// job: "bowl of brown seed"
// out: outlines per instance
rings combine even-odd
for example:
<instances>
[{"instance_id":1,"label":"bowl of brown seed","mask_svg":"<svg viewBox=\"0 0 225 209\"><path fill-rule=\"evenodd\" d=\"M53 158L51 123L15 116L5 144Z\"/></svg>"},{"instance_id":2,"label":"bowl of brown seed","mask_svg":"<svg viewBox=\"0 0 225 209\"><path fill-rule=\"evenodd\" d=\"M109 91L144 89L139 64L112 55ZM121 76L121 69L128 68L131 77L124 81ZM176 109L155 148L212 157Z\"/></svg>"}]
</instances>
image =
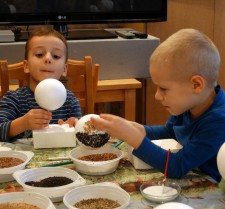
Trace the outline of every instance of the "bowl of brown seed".
<instances>
[{"instance_id":1,"label":"bowl of brown seed","mask_svg":"<svg viewBox=\"0 0 225 209\"><path fill-rule=\"evenodd\" d=\"M34 155L34 153L30 151L16 151L10 150L8 151L0 151L0 182L7 182L12 181L14 180L13 173L16 171L24 169L26 165L27 165Z\"/></svg>"},{"instance_id":2,"label":"bowl of brown seed","mask_svg":"<svg viewBox=\"0 0 225 209\"><path fill-rule=\"evenodd\" d=\"M60 167L41 167L39 168L35 168L22 170L14 172L13 176L19 184L23 187L24 191L28 192L32 192L39 193L46 196L51 199L52 202L57 202L62 201L63 197L65 193L74 188L78 186L84 185L86 183L85 179L80 176L77 172L71 169Z\"/></svg>"},{"instance_id":3,"label":"bowl of brown seed","mask_svg":"<svg viewBox=\"0 0 225 209\"><path fill-rule=\"evenodd\" d=\"M49 198L43 195L37 193L27 192L11 192L9 193L1 194L0 197L0 208L3 209L55 209L55 207Z\"/></svg>"},{"instance_id":4,"label":"bowl of brown seed","mask_svg":"<svg viewBox=\"0 0 225 209\"><path fill-rule=\"evenodd\" d=\"M113 183L105 182L106 184L102 183L82 186L74 189L66 193L63 199L63 201L66 207L70 209L97 209L101 208L108 209L121 209L125 208L129 205L130 201L130 195L124 190L118 186Z\"/></svg>"},{"instance_id":5,"label":"bowl of brown seed","mask_svg":"<svg viewBox=\"0 0 225 209\"><path fill-rule=\"evenodd\" d=\"M82 146L79 146L73 149L69 154L69 156L74 163L75 165L76 171L77 171L83 174L90 175L105 175L114 172L117 168L119 164L120 159L124 157L124 155L123 151L119 150L119 149L112 146L112 144L108 143L103 146L97 149L88 149Z\"/></svg>"}]
</instances>

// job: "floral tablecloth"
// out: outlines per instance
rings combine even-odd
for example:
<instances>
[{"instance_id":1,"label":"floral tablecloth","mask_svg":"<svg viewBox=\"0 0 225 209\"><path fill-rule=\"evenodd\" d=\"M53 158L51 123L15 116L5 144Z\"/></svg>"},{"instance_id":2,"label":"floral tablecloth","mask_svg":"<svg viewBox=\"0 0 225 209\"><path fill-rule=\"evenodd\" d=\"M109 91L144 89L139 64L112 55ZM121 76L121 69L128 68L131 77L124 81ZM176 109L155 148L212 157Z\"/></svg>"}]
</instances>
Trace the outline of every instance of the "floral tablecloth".
<instances>
[{"instance_id":1,"label":"floral tablecloth","mask_svg":"<svg viewBox=\"0 0 225 209\"><path fill-rule=\"evenodd\" d=\"M123 158L120 162L118 167L116 171L110 174L102 176L91 176L80 174L86 181L88 185L89 184L104 182L113 182L115 183L128 192L131 196L131 201L127 209L149 209L153 208L157 205L149 201L144 198L141 194L139 190L140 185L145 182L154 181L162 181L163 177L163 174L154 169L144 170L138 170L134 168L127 158ZM207 176L200 173L196 172L191 172L181 179L171 179L167 178L167 181L175 182L179 184L181 188L181 192L180 196L173 201L181 202L191 206L195 209L225 209L225 195L222 188L217 183ZM35 150L31 144L27 142L21 142L23 143L9 144L5 143L4 146L8 146L15 150L29 150L33 151L35 155L28 165L27 168L39 167L50 163L49 158L52 157L67 157L72 148L50 149L41 149ZM62 202L58 203L54 203L57 209L64 209L66 208ZM122 144L119 148L126 151L126 144ZM0 189L3 189L8 184L2 183L0 185ZM73 164L64 166L76 170ZM16 182L11 182L16 185Z\"/></svg>"}]
</instances>

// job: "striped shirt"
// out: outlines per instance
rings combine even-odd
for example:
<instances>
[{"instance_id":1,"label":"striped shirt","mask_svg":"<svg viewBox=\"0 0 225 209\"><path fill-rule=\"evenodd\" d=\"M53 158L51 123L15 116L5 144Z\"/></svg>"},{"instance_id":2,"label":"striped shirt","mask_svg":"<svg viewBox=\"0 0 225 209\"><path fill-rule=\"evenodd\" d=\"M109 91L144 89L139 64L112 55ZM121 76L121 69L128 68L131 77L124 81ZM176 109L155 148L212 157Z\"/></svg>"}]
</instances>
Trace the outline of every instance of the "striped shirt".
<instances>
[{"instance_id":1,"label":"striped shirt","mask_svg":"<svg viewBox=\"0 0 225 209\"><path fill-rule=\"evenodd\" d=\"M29 86L25 86L13 91L8 91L4 96L0 102L0 141L11 142L15 141L20 138L25 138L32 137L32 131L28 130L12 138L9 138L9 130L11 122L15 119L23 116L32 109L40 109L34 97L34 93L30 90ZM49 124L57 124L59 119L66 120L71 117L80 118L82 115L79 101L74 95L71 91L67 90L67 97L65 102L62 107L56 110L52 111L52 119Z\"/></svg>"}]
</instances>

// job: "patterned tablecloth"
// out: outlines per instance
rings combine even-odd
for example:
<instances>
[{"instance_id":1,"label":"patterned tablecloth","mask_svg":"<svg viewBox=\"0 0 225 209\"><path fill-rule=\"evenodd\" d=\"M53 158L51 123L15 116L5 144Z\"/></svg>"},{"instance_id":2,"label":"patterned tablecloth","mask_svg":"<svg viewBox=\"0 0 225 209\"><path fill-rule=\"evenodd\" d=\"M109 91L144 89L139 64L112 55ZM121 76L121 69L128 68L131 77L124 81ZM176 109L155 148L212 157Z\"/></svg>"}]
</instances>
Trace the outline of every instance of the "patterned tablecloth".
<instances>
[{"instance_id":1,"label":"patterned tablecloth","mask_svg":"<svg viewBox=\"0 0 225 209\"><path fill-rule=\"evenodd\" d=\"M144 182L155 181L162 181L163 178L163 174L154 169L146 170L139 170L135 169L129 161L125 158L120 161L120 162L118 167L116 171L110 174L102 176L91 176L80 174L86 181L88 185L89 184L104 182L113 182L117 184L131 195L131 201L127 209L149 209L154 208L156 204L145 199L141 194L139 190L140 185ZM173 201L181 202L191 206L195 209L225 209L225 197L224 190L219 187L217 183L207 176L197 172L189 172L184 178L180 179L173 179L167 178L167 181L175 182L179 184L182 190L180 196ZM22 143L10 144L5 143L0 145L4 146L8 146L15 150L32 150L35 154L33 158L27 167L29 168L38 167L45 165L49 163L48 158L51 157L66 157L72 148L52 149L41 149L35 150L30 144L22 141ZM66 208L62 202L58 203L54 203L57 209L64 209ZM126 145L124 142L119 148L126 152ZM7 183L0 183L0 189L4 189L7 185ZM64 166L76 170L73 164ZM17 185L16 181L11 184Z\"/></svg>"}]
</instances>

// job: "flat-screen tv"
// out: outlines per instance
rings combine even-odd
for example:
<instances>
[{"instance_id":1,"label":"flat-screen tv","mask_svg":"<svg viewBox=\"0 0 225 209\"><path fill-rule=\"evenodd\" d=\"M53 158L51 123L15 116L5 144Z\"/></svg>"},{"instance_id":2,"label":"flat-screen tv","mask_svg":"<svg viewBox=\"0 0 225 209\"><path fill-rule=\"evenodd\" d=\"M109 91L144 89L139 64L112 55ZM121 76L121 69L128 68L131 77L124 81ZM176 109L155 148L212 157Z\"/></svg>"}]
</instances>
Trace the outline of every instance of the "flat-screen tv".
<instances>
[{"instance_id":1,"label":"flat-screen tv","mask_svg":"<svg viewBox=\"0 0 225 209\"><path fill-rule=\"evenodd\" d=\"M37 25L50 24L62 29L66 27L69 24L97 24L101 23L106 24L116 23L147 22L166 21L167 17L167 0L0 0L0 26Z\"/></svg>"}]
</instances>

